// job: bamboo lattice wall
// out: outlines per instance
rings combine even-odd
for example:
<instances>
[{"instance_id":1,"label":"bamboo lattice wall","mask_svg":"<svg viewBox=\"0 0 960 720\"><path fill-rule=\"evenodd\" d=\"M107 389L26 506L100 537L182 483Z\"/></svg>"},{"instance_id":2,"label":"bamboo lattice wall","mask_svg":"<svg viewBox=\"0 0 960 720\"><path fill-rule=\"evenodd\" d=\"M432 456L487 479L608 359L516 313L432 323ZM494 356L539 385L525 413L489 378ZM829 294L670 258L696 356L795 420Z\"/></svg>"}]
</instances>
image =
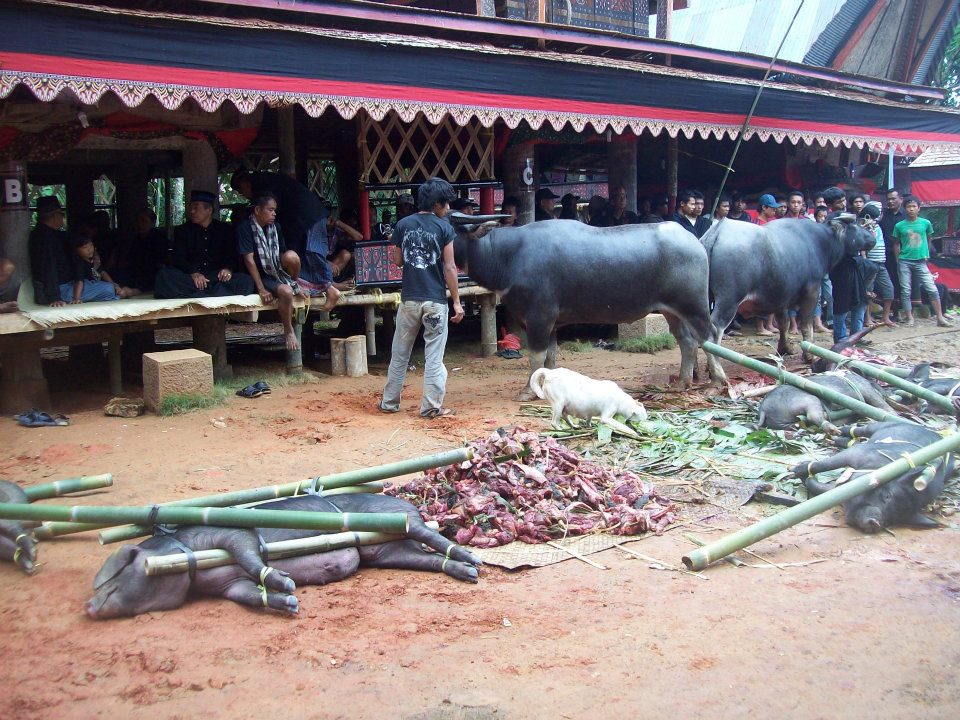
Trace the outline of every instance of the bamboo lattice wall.
<instances>
[{"instance_id":1,"label":"bamboo lattice wall","mask_svg":"<svg viewBox=\"0 0 960 720\"><path fill-rule=\"evenodd\" d=\"M420 182L436 175L451 182L463 182L493 179L493 132L475 120L466 126L459 126L448 114L439 125L430 124L421 113L412 123L404 123L395 112L391 112L381 121L374 120L366 112L360 112L358 140L361 154L361 182L365 184L382 184Z\"/></svg>"}]
</instances>

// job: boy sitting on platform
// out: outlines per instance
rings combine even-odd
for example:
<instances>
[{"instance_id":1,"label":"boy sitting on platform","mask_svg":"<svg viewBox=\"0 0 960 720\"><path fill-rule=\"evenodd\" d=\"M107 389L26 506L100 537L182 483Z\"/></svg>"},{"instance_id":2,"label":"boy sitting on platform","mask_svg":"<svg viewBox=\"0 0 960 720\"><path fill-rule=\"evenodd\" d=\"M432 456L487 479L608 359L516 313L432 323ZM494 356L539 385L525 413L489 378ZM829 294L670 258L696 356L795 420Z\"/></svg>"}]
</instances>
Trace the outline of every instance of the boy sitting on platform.
<instances>
[{"instance_id":1,"label":"boy sitting on platform","mask_svg":"<svg viewBox=\"0 0 960 720\"><path fill-rule=\"evenodd\" d=\"M115 300L119 298L128 298L141 293L138 289L118 286L106 271L100 270L100 263L93 241L86 237L78 235L73 238L75 257L75 267L74 282L60 285L60 299L69 304L80 304L84 302L91 302Z\"/></svg>"}]
</instances>

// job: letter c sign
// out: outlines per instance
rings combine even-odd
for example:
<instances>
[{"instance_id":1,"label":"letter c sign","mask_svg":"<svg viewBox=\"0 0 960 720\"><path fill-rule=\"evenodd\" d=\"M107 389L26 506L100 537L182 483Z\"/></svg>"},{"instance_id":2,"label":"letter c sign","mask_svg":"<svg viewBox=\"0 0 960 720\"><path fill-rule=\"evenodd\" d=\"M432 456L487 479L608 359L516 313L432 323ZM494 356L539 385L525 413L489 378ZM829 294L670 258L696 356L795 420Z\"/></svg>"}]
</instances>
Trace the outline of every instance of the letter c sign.
<instances>
[{"instance_id":1,"label":"letter c sign","mask_svg":"<svg viewBox=\"0 0 960 720\"><path fill-rule=\"evenodd\" d=\"M532 161L529 159L526 160L526 165L522 172L522 180L524 184L528 186L533 186L534 176L532 165Z\"/></svg>"}]
</instances>

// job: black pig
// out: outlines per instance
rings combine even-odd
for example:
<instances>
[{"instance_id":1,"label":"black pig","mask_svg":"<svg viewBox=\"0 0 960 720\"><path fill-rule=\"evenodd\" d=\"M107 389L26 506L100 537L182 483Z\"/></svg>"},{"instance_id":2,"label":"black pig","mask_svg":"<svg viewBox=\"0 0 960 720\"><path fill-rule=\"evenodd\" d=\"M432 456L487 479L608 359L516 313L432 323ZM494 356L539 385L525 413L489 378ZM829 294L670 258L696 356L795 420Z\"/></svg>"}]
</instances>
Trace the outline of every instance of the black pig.
<instances>
[{"instance_id":1,"label":"black pig","mask_svg":"<svg viewBox=\"0 0 960 720\"><path fill-rule=\"evenodd\" d=\"M803 479L808 492L812 496L825 492L832 487L816 480L815 474L846 467L864 472L879 468L900 458L902 454L911 452L942 439L938 433L918 425L904 422L880 422L860 426L852 425L841 428L841 436L835 442L838 447L846 448L831 457L795 466L792 471L796 477ZM872 533L894 525L911 525L921 527L937 527L938 523L923 515L920 510L934 500L942 491L945 479L953 472L955 462L951 453L935 461L936 470L932 479L919 489L914 484L923 472L924 466L913 469L892 481L846 501L844 507L847 523L866 533ZM857 438L868 438L867 442L846 447Z\"/></svg>"},{"instance_id":2,"label":"black pig","mask_svg":"<svg viewBox=\"0 0 960 720\"><path fill-rule=\"evenodd\" d=\"M759 406L759 426L783 430L796 422L800 416L805 416L807 424L823 428L830 432L837 433L837 428L828 421L824 403L820 399L793 386L782 386L767 394ZM807 378L812 382L895 415L894 410L889 406L877 384L852 372L842 371L836 371L811 376Z\"/></svg>"},{"instance_id":3,"label":"black pig","mask_svg":"<svg viewBox=\"0 0 960 720\"><path fill-rule=\"evenodd\" d=\"M384 495L349 494L336 496L333 501L315 495L299 496L257 506L273 510L366 512L405 512L410 519L407 538L375 545L343 549L272 561L270 571L260 557L260 536L265 543L321 535L317 531L262 528L257 531L251 529L205 526L182 526L173 535L152 537L137 546L125 545L107 560L94 580L95 595L85 605L90 617L102 619L181 607L191 589L203 594L221 596L252 607L265 606L292 614L299 611L298 600L291 594L298 584L324 584L348 577L361 566L443 572L457 579L476 583L480 560L473 554L425 526L414 506L400 499ZM179 543L193 550L224 549L231 553L238 564L198 570L192 578L187 573L147 576L144 562L146 557L184 552ZM422 542L438 552L425 551Z\"/></svg>"}]
</instances>

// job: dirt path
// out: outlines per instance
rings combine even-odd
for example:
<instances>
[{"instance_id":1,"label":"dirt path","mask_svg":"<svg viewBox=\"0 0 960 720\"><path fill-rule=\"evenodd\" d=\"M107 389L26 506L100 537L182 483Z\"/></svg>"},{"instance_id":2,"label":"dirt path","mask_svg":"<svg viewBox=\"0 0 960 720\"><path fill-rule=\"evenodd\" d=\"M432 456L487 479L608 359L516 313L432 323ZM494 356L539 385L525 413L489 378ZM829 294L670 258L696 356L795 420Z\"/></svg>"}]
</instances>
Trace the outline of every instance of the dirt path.
<instances>
[{"instance_id":1,"label":"dirt path","mask_svg":"<svg viewBox=\"0 0 960 720\"><path fill-rule=\"evenodd\" d=\"M615 549L592 556L610 569L602 571L575 561L515 574L485 568L478 586L463 585L445 576L368 569L334 586L300 588L301 615L294 619L248 610L222 599L196 599L180 610L112 621L94 622L81 612L96 571L109 553L91 534L42 544L41 570L31 578L3 565L0 718L270 718L578 718L593 717L960 718L960 563L955 529L865 537L845 529L839 513L828 513L756 546L755 552L779 564L821 562L795 568L714 566L701 577L656 569ZM106 418L99 413L106 396L76 391L63 395L58 410L73 417L70 428L23 429L7 421L0 443L0 476L26 483L112 471L116 487L78 502L136 504L199 495L375 464L447 448L503 424L543 422L518 416L514 395L526 376L526 361L482 360L457 351L450 356L449 400L458 416L427 423L415 416L420 373L411 378L402 413L391 416L373 411L384 373L358 379L321 377L319 383L285 388L253 401L232 398L226 406L181 417ZM665 382L679 361L676 350L651 357L598 351L564 355L563 365L632 386ZM960 332L921 328L873 332L874 345L919 359L960 359ZM690 547L677 532L631 545L640 552L673 563ZM710 539L749 522L756 509L751 507L696 531ZM763 349L750 337L731 343L752 353Z\"/></svg>"}]
</instances>

